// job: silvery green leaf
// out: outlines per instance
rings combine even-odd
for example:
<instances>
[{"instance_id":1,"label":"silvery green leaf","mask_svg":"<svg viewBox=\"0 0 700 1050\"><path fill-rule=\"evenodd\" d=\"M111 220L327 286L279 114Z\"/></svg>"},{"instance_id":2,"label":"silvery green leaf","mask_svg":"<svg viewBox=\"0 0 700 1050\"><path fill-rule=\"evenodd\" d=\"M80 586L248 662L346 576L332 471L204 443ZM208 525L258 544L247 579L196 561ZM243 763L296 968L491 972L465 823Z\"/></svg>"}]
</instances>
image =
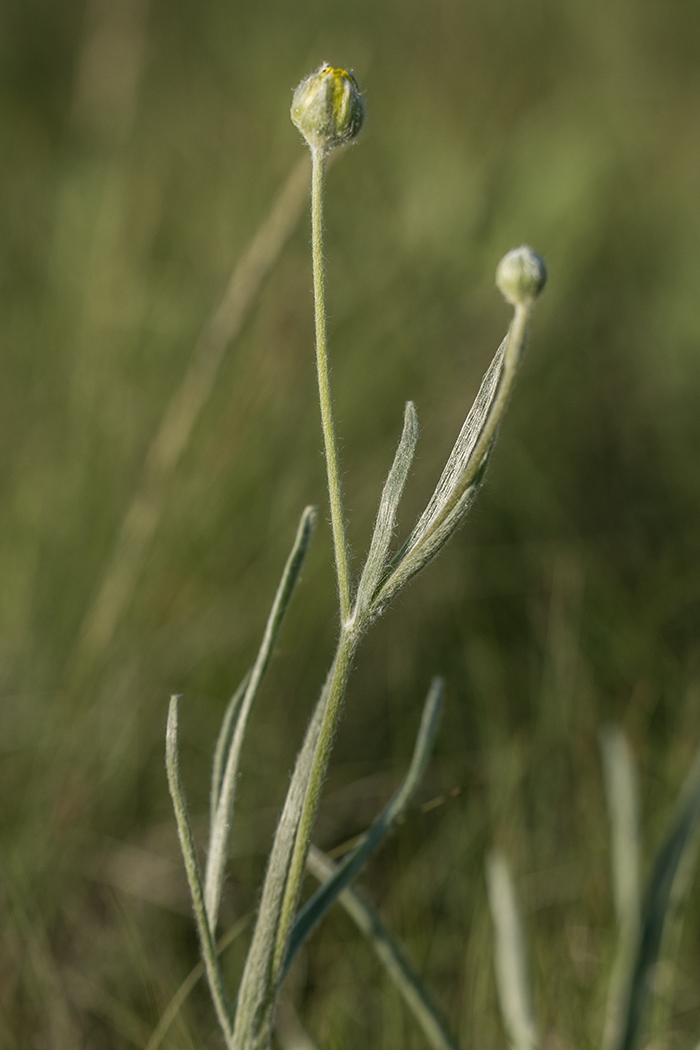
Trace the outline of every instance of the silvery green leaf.
<instances>
[{"instance_id":1,"label":"silvery green leaf","mask_svg":"<svg viewBox=\"0 0 700 1050\"><path fill-rule=\"evenodd\" d=\"M397 508L402 495L414 456L418 434L418 426L415 406L409 400L405 407L403 430L393 463L383 489L371 543L359 585L355 607L356 613L360 618L369 605L383 573L390 544L395 530Z\"/></svg>"},{"instance_id":2,"label":"silvery green leaf","mask_svg":"<svg viewBox=\"0 0 700 1050\"><path fill-rule=\"evenodd\" d=\"M407 550L415 547L430 530L441 510L449 499L462 478L466 476L470 467L478 467L478 463L472 466L471 460L483 434L493 428L493 413L503 376L508 340L506 335L484 376L479 390L441 475L433 494L406 543ZM482 455L487 452L488 447L481 449Z\"/></svg>"},{"instance_id":3,"label":"silvery green leaf","mask_svg":"<svg viewBox=\"0 0 700 1050\"><path fill-rule=\"evenodd\" d=\"M601 749L605 785L611 832L611 852L613 891L618 928L618 945L611 973L603 1032L602 1044L603 1050L609 1050L618 1044L628 1004L632 961L638 945L641 908L640 880L639 805L637 777L633 759L624 733L617 727L610 727L601 734Z\"/></svg>"},{"instance_id":4,"label":"silvery green leaf","mask_svg":"<svg viewBox=\"0 0 700 1050\"><path fill-rule=\"evenodd\" d=\"M459 1050L458 1044L451 1038L437 1008L419 976L381 920L375 909L370 905L359 891L347 887L338 895L338 901L365 935L406 1004L418 1022L432 1050ZM337 872L337 866L319 850L311 846L307 861L308 868L319 881L325 882L334 878Z\"/></svg>"},{"instance_id":5,"label":"silvery green leaf","mask_svg":"<svg viewBox=\"0 0 700 1050\"><path fill-rule=\"evenodd\" d=\"M227 706L217 740L213 762L210 801L210 815L215 814L218 806L225 768L241 704L246 692L250 679L251 672L249 670L232 696Z\"/></svg>"},{"instance_id":6,"label":"silvery green leaf","mask_svg":"<svg viewBox=\"0 0 700 1050\"><path fill-rule=\"evenodd\" d=\"M166 735L166 767L169 787L175 813L179 839L192 900L195 919L208 981L220 1025L223 1032L228 1050L233 1050L234 1046L231 1004L224 986L215 946L207 918L202 881L196 854L192 832L179 770L177 734L178 718L178 696L172 696L169 708Z\"/></svg>"},{"instance_id":7,"label":"silvery green leaf","mask_svg":"<svg viewBox=\"0 0 700 1050\"><path fill-rule=\"evenodd\" d=\"M465 517L476 497L485 471L485 462L482 471L477 475L472 486L467 489L449 515L440 523L434 531L423 539L422 543L405 553L394 569L380 587L375 597L372 608L374 617L379 615L395 596L438 552L451 537Z\"/></svg>"},{"instance_id":8,"label":"silvery green leaf","mask_svg":"<svg viewBox=\"0 0 700 1050\"><path fill-rule=\"evenodd\" d=\"M685 781L669 831L655 859L642 913L638 951L632 972L627 1010L617 1046L619 1050L633 1050L639 1036L644 1011L649 995L652 975L659 954L664 926L672 896L675 879L689 844L693 830L700 815L700 756L699 752Z\"/></svg>"},{"instance_id":9,"label":"silvery green leaf","mask_svg":"<svg viewBox=\"0 0 700 1050\"><path fill-rule=\"evenodd\" d=\"M374 615L378 613L407 581L422 569L452 535L464 519L475 497L484 475L500 422L504 414L525 344L530 305L516 305L513 321L482 381L480 388L431 498L408 539L393 560L374 602Z\"/></svg>"},{"instance_id":10,"label":"silvery green leaf","mask_svg":"<svg viewBox=\"0 0 700 1050\"><path fill-rule=\"evenodd\" d=\"M370 855L403 812L423 775L430 756L438 728L443 705L444 683L440 678L434 678L425 702L420 725L409 770L397 792L372 824L360 842L336 868L333 877L322 886L306 904L297 917L292 931L284 969L285 973L298 950L328 910L338 895L358 873Z\"/></svg>"},{"instance_id":11,"label":"silvery green leaf","mask_svg":"<svg viewBox=\"0 0 700 1050\"><path fill-rule=\"evenodd\" d=\"M510 1039L515 1050L536 1050L540 1043L531 996L522 926L511 875L505 858L496 852L487 857L486 869L488 896L495 934L495 965L498 996L501 1013Z\"/></svg>"},{"instance_id":12,"label":"silvery green leaf","mask_svg":"<svg viewBox=\"0 0 700 1050\"><path fill-rule=\"evenodd\" d=\"M291 859L296 840L297 832L329 693L328 681L317 703L296 761L289 788L270 852L255 928L238 992L234 1034L236 1046L241 1048L264 1047L271 1033L275 1000L278 984L274 969L276 941Z\"/></svg>"},{"instance_id":13,"label":"silvery green leaf","mask_svg":"<svg viewBox=\"0 0 700 1050\"><path fill-rule=\"evenodd\" d=\"M272 607L258 654L241 699L237 703L235 695L229 706L216 749L212 790L212 803L216 784L220 775L220 783L214 807L210 815L210 832L205 879L205 903L210 928L213 934L217 925L235 796L239 762L248 716L271 657L273 647L303 564L317 515L314 507L307 507L303 512L292 549L288 558ZM236 710L235 727L231 733L226 723L232 723ZM226 747L226 737L231 737Z\"/></svg>"}]
</instances>

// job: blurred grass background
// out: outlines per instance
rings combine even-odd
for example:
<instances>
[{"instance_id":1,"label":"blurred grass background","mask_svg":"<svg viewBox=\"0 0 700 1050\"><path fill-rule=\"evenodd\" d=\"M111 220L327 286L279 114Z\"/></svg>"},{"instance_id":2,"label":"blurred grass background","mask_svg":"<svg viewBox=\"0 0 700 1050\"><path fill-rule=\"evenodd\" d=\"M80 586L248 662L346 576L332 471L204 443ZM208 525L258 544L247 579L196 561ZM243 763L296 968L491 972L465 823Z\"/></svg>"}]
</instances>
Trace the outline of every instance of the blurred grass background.
<instances>
[{"instance_id":1,"label":"blurred grass background","mask_svg":"<svg viewBox=\"0 0 700 1050\"><path fill-rule=\"evenodd\" d=\"M323 60L354 69L369 101L366 130L329 173L327 231L331 351L352 545L360 562L407 398L416 400L423 433L402 519L407 529L427 497L510 316L492 283L498 258L524 241L546 256L551 279L535 318L529 354L479 502L466 528L367 639L354 675L316 838L328 850L364 829L405 768L430 675L446 676L449 700L435 760L414 810L362 880L430 982L465 1047L500 1047L482 859L494 841L509 853L525 912L546 1048L587 1047L598 1040L614 938L607 829L596 733L610 719L623 723L641 767L649 857L700 737L700 474L700 251L700 7L691 1L411 0L341 5L213 0L6 0L0 12L0 754L1 828L0 1045L10 1048L143 1048L169 998L198 958L162 764L167 696L182 692L183 767L195 822L206 813L210 752L225 702L251 662L302 506L326 501L313 367L309 233L304 215L231 349L170 484L148 559L112 636L83 674L75 672L80 631L106 571L153 436L230 274L304 148L287 115L293 86ZM249 730L224 916L227 925L254 907L276 811L335 637L335 598L328 529L324 520ZM290 997L319 1047L422 1048L423 1040L351 924L340 912L325 921L290 979ZM693 1046L700 1032L700 914L694 889L677 955L659 967L654 1047ZM172 1049L221 1045L205 989L196 990L166 1039ZM225 956L233 988L244 958L244 937Z\"/></svg>"}]
</instances>

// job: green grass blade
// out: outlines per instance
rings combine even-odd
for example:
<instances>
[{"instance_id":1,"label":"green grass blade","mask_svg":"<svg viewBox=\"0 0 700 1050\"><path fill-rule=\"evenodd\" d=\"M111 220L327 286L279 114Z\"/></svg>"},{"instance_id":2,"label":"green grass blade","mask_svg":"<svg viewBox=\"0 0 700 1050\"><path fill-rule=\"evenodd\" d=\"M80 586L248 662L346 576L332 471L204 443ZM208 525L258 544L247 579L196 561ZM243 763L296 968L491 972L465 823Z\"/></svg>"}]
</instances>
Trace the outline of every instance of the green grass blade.
<instances>
[{"instance_id":1,"label":"green grass blade","mask_svg":"<svg viewBox=\"0 0 700 1050\"><path fill-rule=\"evenodd\" d=\"M389 547L395 531L397 508L403 492L413 460L418 436L418 426L415 406L409 400L405 407L404 423L401 437L394 460L383 489L371 543L358 588L355 610L361 616L363 611L368 608L384 571Z\"/></svg>"},{"instance_id":2,"label":"green grass blade","mask_svg":"<svg viewBox=\"0 0 700 1050\"><path fill-rule=\"evenodd\" d=\"M339 894L358 873L371 853L378 845L404 810L423 775L428 761L439 725L443 702L444 682L436 677L432 682L425 703L410 767L399 789L370 827L359 844L336 869L332 878L326 882L307 903L296 918L292 932L284 968L285 973L298 950L322 918Z\"/></svg>"},{"instance_id":3,"label":"green grass blade","mask_svg":"<svg viewBox=\"0 0 700 1050\"><path fill-rule=\"evenodd\" d=\"M505 857L493 852L487 859L486 871L488 896L495 934L495 970L500 1010L514 1050L536 1050L540 1043L531 994L522 925L511 876Z\"/></svg>"},{"instance_id":4,"label":"green grass blade","mask_svg":"<svg viewBox=\"0 0 700 1050\"><path fill-rule=\"evenodd\" d=\"M612 872L615 907L618 925L622 929L638 926L641 904L640 882L639 805L637 777L633 759L624 733L618 727L610 727L601 734L601 750L607 802L611 829L611 844Z\"/></svg>"},{"instance_id":5,"label":"green grass blade","mask_svg":"<svg viewBox=\"0 0 700 1050\"><path fill-rule=\"evenodd\" d=\"M618 1046L620 1050L632 1050L638 1040L645 1007L650 993L650 985L654 967L657 961L665 922L669 909L675 878L691 838L691 833L700 814L700 756L699 752L682 788L675 816L654 862L642 915L639 948L632 973L627 1013Z\"/></svg>"},{"instance_id":6,"label":"green grass blade","mask_svg":"<svg viewBox=\"0 0 700 1050\"><path fill-rule=\"evenodd\" d=\"M303 512L292 549L289 556L274 600L260 648L237 712L235 725L224 761L223 743L218 761L223 770L216 805L211 814L210 833L205 878L205 901L210 930L214 933L217 923L229 842L229 834L234 805L240 756L249 714L271 656L280 627L302 568L316 518L315 508L307 507Z\"/></svg>"},{"instance_id":7,"label":"green grass blade","mask_svg":"<svg viewBox=\"0 0 700 1050\"><path fill-rule=\"evenodd\" d=\"M358 891L346 887L336 898L366 937L391 978L407 1006L420 1026L432 1050L459 1050L458 1045L449 1034L438 1010L420 978L375 911ZM319 850L312 846L307 859L308 870L320 881L326 882L335 878L339 868Z\"/></svg>"},{"instance_id":8,"label":"green grass blade","mask_svg":"<svg viewBox=\"0 0 700 1050\"><path fill-rule=\"evenodd\" d=\"M648 1043L663 1041L675 1019L675 992L682 979L682 969L677 963L686 920L691 909L682 907L696 872L700 850L700 836L697 822L678 867L673 884L659 955L663 958L664 971L663 990L654 985L647 1035Z\"/></svg>"},{"instance_id":9,"label":"green grass blade","mask_svg":"<svg viewBox=\"0 0 700 1050\"><path fill-rule=\"evenodd\" d=\"M602 1050L609 1050L618 1044L629 1000L631 968L639 936L641 908L640 874L639 809L638 786L635 766L625 735L618 727L609 727L601 735L600 743L607 803L610 821L612 876L615 906L619 935L617 950L611 973L602 1039Z\"/></svg>"},{"instance_id":10,"label":"green grass blade","mask_svg":"<svg viewBox=\"0 0 700 1050\"><path fill-rule=\"evenodd\" d=\"M198 932L206 974L218 1018L228 1050L233 1050L233 1026L231 1005L224 986L215 947L207 919L202 882L179 769L177 735L178 713L178 696L172 696L169 708L166 735L166 765L169 787L175 814L179 839L192 900L195 920Z\"/></svg>"}]
</instances>

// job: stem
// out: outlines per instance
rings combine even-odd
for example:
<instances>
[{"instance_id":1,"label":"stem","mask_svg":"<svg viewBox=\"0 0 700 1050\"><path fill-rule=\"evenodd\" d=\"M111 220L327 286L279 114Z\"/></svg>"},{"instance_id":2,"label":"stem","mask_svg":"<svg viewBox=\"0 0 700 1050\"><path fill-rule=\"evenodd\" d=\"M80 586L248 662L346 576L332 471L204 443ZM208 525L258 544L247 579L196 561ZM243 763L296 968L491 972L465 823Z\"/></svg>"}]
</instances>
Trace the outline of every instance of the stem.
<instances>
[{"instance_id":1,"label":"stem","mask_svg":"<svg viewBox=\"0 0 700 1050\"><path fill-rule=\"evenodd\" d=\"M329 672L327 690L328 696L305 798L296 834L278 927L273 966L273 975L282 974L300 888L326 770L342 702L350 672L353 658L361 635L359 631L343 631L341 635L333 663Z\"/></svg>"},{"instance_id":2,"label":"stem","mask_svg":"<svg viewBox=\"0 0 700 1050\"><path fill-rule=\"evenodd\" d=\"M325 282L323 255L323 191L326 154L321 150L312 148L312 196L311 200L313 272L315 311L316 352L317 372L330 504L331 518L340 606L341 626L349 619L351 612L349 556L341 491L336 438L332 412L328 366L326 327Z\"/></svg>"}]
</instances>

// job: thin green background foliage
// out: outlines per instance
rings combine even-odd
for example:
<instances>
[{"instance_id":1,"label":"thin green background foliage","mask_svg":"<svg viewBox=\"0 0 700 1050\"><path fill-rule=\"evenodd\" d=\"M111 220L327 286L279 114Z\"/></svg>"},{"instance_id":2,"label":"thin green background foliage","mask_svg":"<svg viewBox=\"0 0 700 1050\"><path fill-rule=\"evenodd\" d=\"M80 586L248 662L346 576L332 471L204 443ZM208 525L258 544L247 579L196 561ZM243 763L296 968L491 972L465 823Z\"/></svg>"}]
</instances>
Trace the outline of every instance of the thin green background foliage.
<instances>
[{"instance_id":1,"label":"thin green background foliage","mask_svg":"<svg viewBox=\"0 0 700 1050\"><path fill-rule=\"evenodd\" d=\"M425 685L436 670L449 682L443 729L423 793L362 880L383 917L429 974L464 1046L501 1047L482 859L493 842L509 856L525 916L542 1034L578 1046L603 1025L606 992L600 979L616 948L598 728L621 721L640 765L646 872L698 740L698 437L698 8L693 2L360 4L348 9L275 3L12 3L1 10L0 433L0 616L3 839L0 1037L9 1047L143 1046L197 954L163 772L162 735L169 692L182 693L182 763L198 842L205 838L211 748L227 697L252 663L301 506L322 502L323 476L314 392L308 232L298 225L230 351L166 493L155 537L111 641L87 674L74 672L79 630L101 584L158 425L232 273L300 154L287 116L292 86L326 56L355 69L371 104L362 143L328 172L329 317L351 548L360 565L407 399L417 402L423 438L401 521L407 528L423 506L510 315L491 285L496 260L515 243L535 243L555 275L537 312L537 334L478 503L462 534L387 614L358 662L318 827L318 845L338 849L368 826L407 768ZM237 806L242 828L221 914L226 928L252 909L288 773L333 645L336 625L328 529L322 528L250 725ZM361 936L338 910L302 952L289 992L319 1045L424 1046ZM700 1027L697 907L691 896L677 958L660 971L671 1040L691 1047ZM204 988L196 990L168 1035L174 1048L205 1044L216 1023ZM223 955L229 987L235 987L244 959L244 936Z\"/></svg>"}]
</instances>

